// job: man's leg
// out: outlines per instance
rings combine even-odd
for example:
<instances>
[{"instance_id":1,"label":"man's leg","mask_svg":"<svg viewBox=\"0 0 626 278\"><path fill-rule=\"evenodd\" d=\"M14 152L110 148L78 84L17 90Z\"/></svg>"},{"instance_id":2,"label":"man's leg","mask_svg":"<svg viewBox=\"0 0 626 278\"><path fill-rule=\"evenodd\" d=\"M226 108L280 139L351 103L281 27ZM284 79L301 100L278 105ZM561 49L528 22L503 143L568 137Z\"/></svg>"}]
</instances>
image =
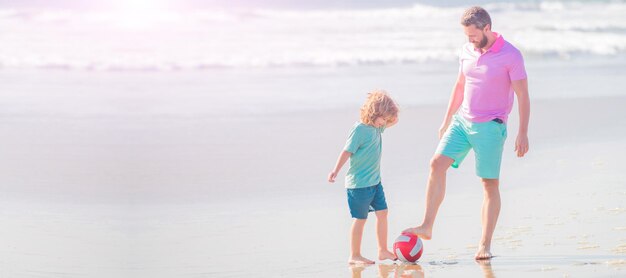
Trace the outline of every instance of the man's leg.
<instances>
[{"instance_id":1,"label":"man's leg","mask_svg":"<svg viewBox=\"0 0 626 278\"><path fill-rule=\"evenodd\" d=\"M431 159L430 171L427 188L426 201L426 206L424 219L421 225L404 231L416 234L421 238L426 239L431 239L434 222L439 208L445 196L446 182L446 172L455 160L447 156L439 154L437 154Z\"/></svg>"},{"instance_id":2,"label":"man's leg","mask_svg":"<svg viewBox=\"0 0 626 278\"><path fill-rule=\"evenodd\" d=\"M499 179L484 179L483 177L482 181L484 189L484 197L482 211L482 236L475 258L478 259L488 259L492 257L491 251L490 250L492 238L500 211L501 206L501 202L499 190Z\"/></svg>"}]
</instances>

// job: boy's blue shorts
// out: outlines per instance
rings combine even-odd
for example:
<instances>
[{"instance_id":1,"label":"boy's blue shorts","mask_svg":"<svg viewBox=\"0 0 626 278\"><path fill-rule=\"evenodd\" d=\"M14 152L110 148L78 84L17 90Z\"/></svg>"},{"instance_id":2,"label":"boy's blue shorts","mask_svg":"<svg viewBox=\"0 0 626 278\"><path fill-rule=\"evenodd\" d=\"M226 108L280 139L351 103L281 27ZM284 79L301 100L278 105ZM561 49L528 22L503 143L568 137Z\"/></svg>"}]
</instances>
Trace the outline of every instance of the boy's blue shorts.
<instances>
[{"instance_id":1,"label":"boy's blue shorts","mask_svg":"<svg viewBox=\"0 0 626 278\"><path fill-rule=\"evenodd\" d=\"M351 215L353 218L362 219L367 219L368 213L372 211L387 210L387 205L382 184L380 183L376 185L362 188L347 189L347 197Z\"/></svg>"}]
</instances>

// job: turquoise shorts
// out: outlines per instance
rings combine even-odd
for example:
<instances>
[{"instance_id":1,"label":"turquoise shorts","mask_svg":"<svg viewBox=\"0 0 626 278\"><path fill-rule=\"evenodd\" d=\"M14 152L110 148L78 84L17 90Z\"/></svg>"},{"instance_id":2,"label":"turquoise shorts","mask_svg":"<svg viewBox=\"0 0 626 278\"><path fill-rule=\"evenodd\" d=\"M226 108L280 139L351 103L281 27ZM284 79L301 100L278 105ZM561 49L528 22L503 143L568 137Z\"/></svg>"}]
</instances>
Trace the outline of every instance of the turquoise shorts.
<instances>
[{"instance_id":1,"label":"turquoise shorts","mask_svg":"<svg viewBox=\"0 0 626 278\"><path fill-rule=\"evenodd\" d=\"M450 157L454 160L452 167L457 169L470 150L473 149L475 154L476 173L479 177L489 179L498 179L499 177L503 148L507 135L507 131L506 124L496 120L480 123L474 123L469 121L458 115L454 115L454 119L440 141L436 151L436 153Z\"/></svg>"},{"instance_id":2,"label":"turquoise shorts","mask_svg":"<svg viewBox=\"0 0 626 278\"><path fill-rule=\"evenodd\" d=\"M362 188L347 189L347 196L351 217L359 219L367 219L368 213L375 211L388 209L382 184L380 183L376 185Z\"/></svg>"}]
</instances>

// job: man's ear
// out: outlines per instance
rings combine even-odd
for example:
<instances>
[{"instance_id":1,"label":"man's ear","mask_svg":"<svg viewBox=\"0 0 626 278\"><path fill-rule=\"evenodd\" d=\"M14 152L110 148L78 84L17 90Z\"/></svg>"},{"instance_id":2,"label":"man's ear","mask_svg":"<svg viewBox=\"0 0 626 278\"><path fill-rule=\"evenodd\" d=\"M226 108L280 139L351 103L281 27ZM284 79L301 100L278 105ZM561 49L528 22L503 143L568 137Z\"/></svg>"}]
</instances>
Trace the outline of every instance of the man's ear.
<instances>
[{"instance_id":1,"label":"man's ear","mask_svg":"<svg viewBox=\"0 0 626 278\"><path fill-rule=\"evenodd\" d=\"M484 28L483 27L483 31L491 31L491 24L486 24Z\"/></svg>"}]
</instances>

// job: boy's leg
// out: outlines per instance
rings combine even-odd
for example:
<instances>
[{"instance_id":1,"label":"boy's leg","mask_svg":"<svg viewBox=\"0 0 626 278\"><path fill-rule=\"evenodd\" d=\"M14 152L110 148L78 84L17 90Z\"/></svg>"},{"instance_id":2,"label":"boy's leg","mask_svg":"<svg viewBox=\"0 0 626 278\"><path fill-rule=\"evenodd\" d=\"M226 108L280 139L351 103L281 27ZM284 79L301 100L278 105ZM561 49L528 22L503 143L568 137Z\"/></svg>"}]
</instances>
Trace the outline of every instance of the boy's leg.
<instances>
[{"instance_id":1,"label":"boy's leg","mask_svg":"<svg viewBox=\"0 0 626 278\"><path fill-rule=\"evenodd\" d=\"M363 230L368 214L370 205L375 195L375 187L367 187L365 188L347 189L348 204L349 204L351 216L354 219L351 230L351 253L349 261L350 264L373 264L374 262L362 256L360 250L362 240Z\"/></svg>"},{"instance_id":2,"label":"boy's leg","mask_svg":"<svg viewBox=\"0 0 626 278\"><path fill-rule=\"evenodd\" d=\"M378 247L378 257L380 260L384 260L388 259L393 260L397 259L393 253L389 251L387 246L388 224L387 218L388 214L388 208L383 187L381 183L373 187L375 191L374 197L371 203L371 207L374 209L376 217L376 227Z\"/></svg>"},{"instance_id":3,"label":"boy's leg","mask_svg":"<svg viewBox=\"0 0 626 278\"><path fill-rule=\"evenodd\" d=\"M499 179L487 179L483 178L482 180L484 189L484 198L482 210L482 237L476 254L474 259L490 259L492 256L490 249L493 234L495 229L501 206L501 202L499 190Z\"/></svg>"},{"instance_id":4,"label":"boy's leg","mask_svg":"<svg viewBox=\"0 0 626 278\"><path fill-rule=\"evenodd\" d=\"M360 250L362 240L363 230L364 226L366 222L366 219L359 219L355 218L352 225L351 232L351 255L349 261L350 264L373 264L374 262L368 259L364 258L361 254Z\"/></svg>"},{"instance_id":5,"label":"boy's leg","mask_svg":"<svg viewBox=\"0 0 626 278\"><path fill-rule=\"evenodd\" d=\"M388 212L387 208L383 210L379 210L375 212L376 216L377 239L378 243L378 257L380 260L384 260L388 259L392 260L396 260L397 258L393 253L389 251L387 246L388 224L387 218Z\"/></svg>"}]
</instances>

